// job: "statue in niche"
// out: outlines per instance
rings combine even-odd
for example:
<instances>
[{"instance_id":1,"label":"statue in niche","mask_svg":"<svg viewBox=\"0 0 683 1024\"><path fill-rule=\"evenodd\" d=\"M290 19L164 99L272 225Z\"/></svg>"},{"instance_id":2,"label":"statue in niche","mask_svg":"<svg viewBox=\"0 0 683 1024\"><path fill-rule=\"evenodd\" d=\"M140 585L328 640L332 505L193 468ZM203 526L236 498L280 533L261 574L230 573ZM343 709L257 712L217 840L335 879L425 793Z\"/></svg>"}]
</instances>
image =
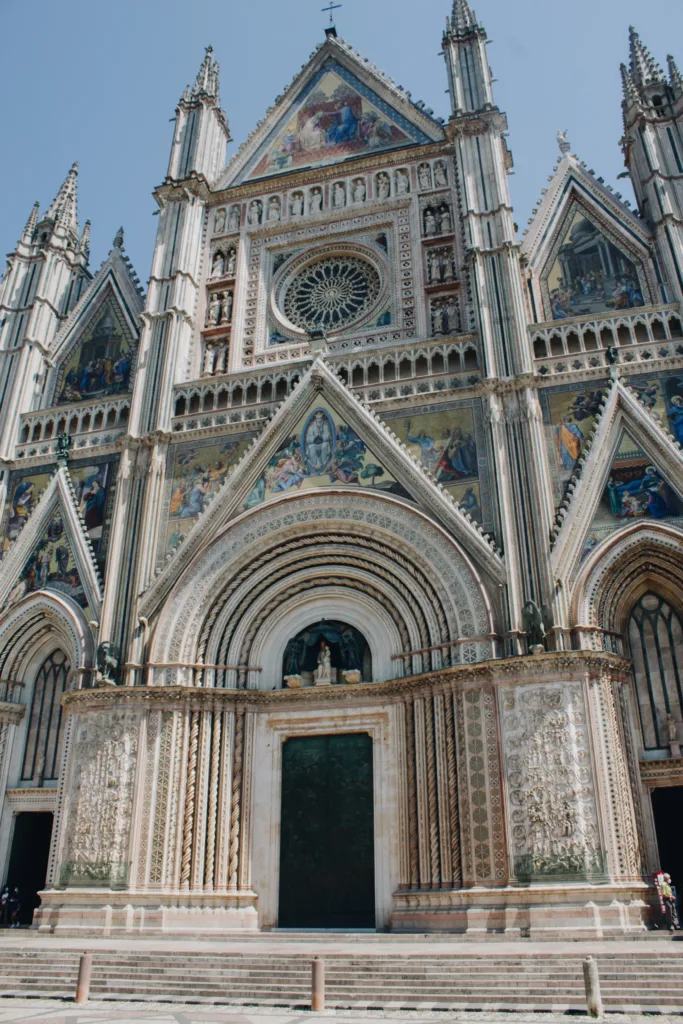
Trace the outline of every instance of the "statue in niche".
<instances>
[{"instance_id":1,"label":"statue in niche","mask_svg":"<svg viewBox=\"0 0 683 1024\"><path fill-rule=\"evenodd\" d=\"M268 221L280 221L281 209L280 199L277 197L271 197L268 204L268 212L267 217Z\"/></svg>"},{"instance_id":2,"label":"statue in niche","mask_svg":"<svg viewBox=\"0 0 683 1024\"><path fill-rule=\"evenodd\" d=\"M261 201L257 200L253 200L250 204L248 217L250 225L260 225L262 216L263 208Z\"/></svg>"},{"instance_id":3,"label":"statue in niche","mask_svg":"<svg viewBox=\"0 0 683 1024\"><path fill-rule=\"evenodd\" d=\"M529 600L523 605L522 616L531 653L540 653L547 648L547 641L548 613L545 607L539 608L535 601Z\"/></svg>"},{"instance_id":4,"label":"statue in niche","mask_svg":"<svg viewBox=\"0 0 683 1024\"><path fill-rule=\"evenodd\" d=\"M219 293L212 293L209 304L206 325L209 327L217 326L220 320L221 308L221 303Z\"/></svg>"},{"instance_id":5,"label":"statue in niche","mask_svg":"<svg viewBox=\"0 0 683 1024\"><path fill-rule=\"evenodd\" d=\"M377 197L380 199L385 199L389 197L390 193L390 179L388 173L382 172L377 175Z\"/></svg>"},{"instance_id":6,"label":"statue in niche","mask_svg":"<svg viewBox=\"0 0 683 1024\"><path fill-rule=\"evenodd\" d=\"M318 664L314 674L314 682L316 686L321 685L331 685L333 681L333 671L331 661L331 652L329 647L324 640L322 640L320 650L318 657Z\"/></svg>"},{"instance_id":7,"label":"statue in niche","mask_svg":"<svg viewBox=\"0 0 683 1024\"><path fill-rule=\"evenodd\" d=\"M211 276L214 278L223 277L225 270L225 261L223 253L220 250L214 253Z\"/></svg>"},{"instance_id":8,"label":"statue in niche","mask_svg":"<svg viewBox=\"0 0 683 1024\"><path fill-rule=\"evenodd\" d=\"M218 210L217 209L214 220L214 233L219 234L224 232L226 223L226 212L225 208L222 208Z\"/></svg>"},{"instance_id":9,"label":"statue in niche","mask_svg":"<svg viewBox=\"0 0 683 1024\"><path fill-rule=\"evenodd\" d=\"M229 216L228 227L229 231L234 232L239 230L240 226L240 207L235 205L231 208Z\"/></svg>"},{"instance_id":10,"label":"statue in niche","mask_svg":"<svg viewBox=\"0 0 683 1024\"><path fill-rule=\"evenodd\" d=\"M297 192L292 195L290 205L290 215L295 217L303 215L304 201L302 192Z\"/></svg>"},{"instance_id":11,"label":"statue in niche","mask_svg":"<svg viewBox=\"0 0 683 1024\"><path fill-rule=\"evenodd\" d=\"M419 186L421 190L429 190L432 186L431 173L429 165L424 163L419 166L418 172Z\"/></svg>"},{"instance_id":12,"label":"statue in niche","mask_svg":"<svg viewBox=\"0 0 683 1024\"><path fill-rule=\"evenodd\" d=\"M236 271L236 251L234 248L229 250L226 268L226 272L228 276L234 276Z\"/></svg>"},{"instance_id":13,"label":"statue in niche","mask_svg":"<svg viewBox=\"0 0 683 1024\"><path fill-rule=\"evenodd\" d=\"M353 189L353 201L356 203L361 203L365 202L366 196L366 187L364 179L357 179L354 184Z\"/></svg>"},{"instance_id":14,"label":"statue in niche","mask_svg":"<svg viewBox=\"0 0 683 1024\"><path fill-rule=\"evenodd\" d=\"M339 182L335 184L333 192L333 202L334 208L341 208L345 206L346 202L346 191L343 183Z\"/></svg>"},{"instance_id":15,"label":"statue in niche","mask_svg":"<svg viewBox=\"0 0 683 1024\"><path fill-rule=\"evenodd\" d=\"M222 315L221 322L227 323L231 321L233 304L233 292L227 292L223 294Z\"/></svg>"},{"instance_id":16,"label":"statue in niche","mask_svg":"<svg viewBox=\"0 0 683 1024\"><path fill-rule=\"evenodd\" d=\"M97 681L98 685L116 685L116 677L118 673L120 661L120 653L118 648L112 642L106 641L97 646Z\"/></svg>"},{"instance_id":17,"label":"statue in niche","mask_svg":"<svg viewBox=\"0 0 683 1024\"><path fill-rule=\"evenodd\" d=\"M449 234L452 230L452 224L450 210L445 204L440 207L440 232L443 234Z\"/></svg>"},{"instance_id":18,"label":"statue in niche","mask_svg":"<svg viewBox=\"0 0 683 1024\"><path fill-rule=\"evenodd\" d=\"M677 728L675 720L670 712L667 716L667 727L669 735L669 742L672 743L677 741Z\"/></svg>"},{"instance_id":19,"label":"statue in niche","mask_svg":"<svg viewBox=\"0 0 683 1024\"><path fill-rule=\"evenodd\" d=\"M445 164L441 161L437 161L434 165L434 176L435 186L438 188L444 187L448 184Z\"/></svg>"},{"instance_id":20,"label":"statue in niche","mask_svg":"<svg viewBox=\"0 0 683 1024\"><path fill-rule=\"evenodd\" d=\"M403 170L397 170L395 174L396 190L396 195L406 195L410 190L410 186L408 173Z\"/></svg>"},{"instance_id":21,"label":"statue in niche","mask_svg":"<svg viewBox=\"0 0 683 1024\"><path fill-rule=\"evenodd\" d=\"M425 235L433 235L437 233L437 223L435 213L431 207L427 207L424 213L424 227Z\"/></svg>"},{"instance_id":22,"label":"statue in niche","mask_svg":"<svg viewBox=\"0 0 683 1024\"><path fill-rule=\"evenodd\" d=\"M441 261L439 253L439 250L431 249L428 255L428 261L429 279L432 284L441 282L443 279L441 271Z\"/></svg>"},{"instance_id":23,"label":"statue in niche","mask_svg":"<svg viewBox=\"0 0 683 1024\"><path fill-rule=\"evenodd\" d=\"M311 190L309 204L310 214L316 214L322 211L322 191L320 187L316 187Z\"/></svg>"}]
</instances>

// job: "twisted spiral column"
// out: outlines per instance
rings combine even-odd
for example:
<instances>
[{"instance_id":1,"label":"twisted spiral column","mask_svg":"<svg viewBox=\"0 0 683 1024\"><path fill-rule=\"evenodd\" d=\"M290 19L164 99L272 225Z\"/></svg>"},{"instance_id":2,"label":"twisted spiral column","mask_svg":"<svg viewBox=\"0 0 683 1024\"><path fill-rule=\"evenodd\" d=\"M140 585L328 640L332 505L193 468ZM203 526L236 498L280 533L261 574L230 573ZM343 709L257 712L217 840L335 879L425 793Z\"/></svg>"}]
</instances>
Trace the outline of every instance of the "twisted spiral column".
<instances>
[{"instance_id":1,"label":"twisted spiral column","mask_svg":"<svg viewBox=\"0 0 683 1024\"><path fill-rule=\"evenodd\" d=\"M183 830L183 837L180 884L181 888L188 889L190 876L195 805L197 758L199 730L199 712L194 711L191 715L191 720L188 757L186 793Z\"/></svg>"},{"instance_id":2,"label":"twisted spiral column","mask_svg":"<svg viewBox=\"0 0 683 1024\"><path fill-rule=\"evenodd\" d=\"M452 693L445 696L446 734L446 747L448 786L452 872L452 883L454 888L461 887L461 862L459 824L455 738L455 725L453 705L454 698Z\"/></svg>"},{"instance_id":3,"label":"twisted spiral column","mask_svg":"<svg viewBox=\"0 0 683 1024\"><path fill-rule=\"evenodd\" d=\"M213 713L213 726L207 819L207 830L204 889L212 890L214 886L214 872L216 841L217 813L219 778L220 768L221 746L222 712L216 709Z\"/></svg>"},{"instance_id":4,"label":"twisted spiral column","mask_svg":"<svg viewBox=\"0 0 683 1024\"><path fill-rule=\"evenodd\" d=\"M406 711L407 770L408 797L409 839L410 885L413 889L419 888L418 822L417 817L417 791L416 768L414 708L412 700L408 700L405 705Z\"/></svg>"},{"instance_id":5,"label":"twisted spiral column","mask_svg":"<svg viewBox=\"0 0 683 1024\"><path fill-rule=\"evenodd\" d=\"M432 887L438 887L440 879L439 838L437 794L436 760L435 753L433 707L433 698L429 697L425 699L425 725L426 741L427 775L429 844Z\"/></svg>"},{"instance_id":6,"label":"twisted spiral column","mask_svg":"<svg viewBox=\"0 0 683 1024\"><path fill-rule=\"evenodd\" d=\"M238 885L241 805L245 716L245 711L238 711L236 715L234 753L231 802L228 883L228 890L236 890Z\"/></svg>"}]
</instances>

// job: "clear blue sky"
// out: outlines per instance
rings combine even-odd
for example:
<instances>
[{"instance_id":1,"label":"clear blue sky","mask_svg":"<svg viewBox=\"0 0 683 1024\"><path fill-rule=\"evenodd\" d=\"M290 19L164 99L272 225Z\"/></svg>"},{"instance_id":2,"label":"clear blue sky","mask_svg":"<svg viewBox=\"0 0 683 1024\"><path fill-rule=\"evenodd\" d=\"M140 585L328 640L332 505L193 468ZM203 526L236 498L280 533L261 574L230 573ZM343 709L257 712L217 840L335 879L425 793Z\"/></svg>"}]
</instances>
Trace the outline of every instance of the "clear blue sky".
<instances>
[{"instance_id":1,"label":"clear blue sky","mask_svg":"<svg viewBox=\"0 0 683 1024\"><path fill-rule=\"evenodd\" d=\"M193 79L209 41L221 65L221 92L236 148L324 37L323 0L204 0L200 3L175 0L0 0L0 94L3 98L0 174L0 248L11 251L35 200L49 204L73 160L80 161L80 217L92 219L92 265L95 269L106 255L118 226L124 224L127 250L143 282L148 276L156 223L151 191L165 176L175 104L186 84ZM628 196L628 186L615 180L623 165L618 144L621 132L619 63L628 58L628 25L632 22L661 65L671 48L683 68L683 4L667 0L576 0L481 0L473 5L492 42L489 48L497 104L508 113L516 174L510 179L517 220L522 230L557 156L556 130L567 129L574 150L598 173ZM444 60L437 54L450 0L347 0L337 15L338 33L441 117L449 114Z\"/></svg>"}]
</instances>

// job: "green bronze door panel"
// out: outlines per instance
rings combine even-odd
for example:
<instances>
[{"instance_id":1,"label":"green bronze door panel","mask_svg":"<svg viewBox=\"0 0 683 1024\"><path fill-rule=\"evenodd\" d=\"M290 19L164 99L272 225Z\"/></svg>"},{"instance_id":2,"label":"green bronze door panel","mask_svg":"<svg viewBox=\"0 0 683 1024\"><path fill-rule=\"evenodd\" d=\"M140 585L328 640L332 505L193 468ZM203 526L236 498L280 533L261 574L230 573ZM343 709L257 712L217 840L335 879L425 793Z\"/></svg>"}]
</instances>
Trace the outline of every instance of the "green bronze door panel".
<instances>
[{"instance_id":1,"label":"green bronze door panel","mask_svg":"<svg viewBox=\"0 0 683 1024\"><path fill-rule=\"evenodd\" d=\"M283 746L280 869L279 926L305 928L375 928L372 738L366 734L291 738Z\"/></svg>"}]
</instances>

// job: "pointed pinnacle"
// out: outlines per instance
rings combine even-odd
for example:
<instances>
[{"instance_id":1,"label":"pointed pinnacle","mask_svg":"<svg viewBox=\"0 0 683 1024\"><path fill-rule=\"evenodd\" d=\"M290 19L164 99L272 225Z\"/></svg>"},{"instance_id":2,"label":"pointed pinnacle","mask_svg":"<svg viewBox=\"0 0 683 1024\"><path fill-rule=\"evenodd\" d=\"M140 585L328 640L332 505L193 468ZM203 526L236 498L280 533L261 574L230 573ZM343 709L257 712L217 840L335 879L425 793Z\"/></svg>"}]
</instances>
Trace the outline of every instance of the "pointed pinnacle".
<instances>
[{"instance_id":1,"label":"pointed pinnacle","mask_svg":"<svg viewBox=\"0 0 683 1024\"><path fill-rule=\"evenodd\" d=\"M91 230L91 221L88 219L85 223L83 232L79 241L79 251L85 254L86 256L89 255Z\"/></svg>"},{"instance_id":2,"label":"pointed pinnacle","mask_svg":"<svg viewBox=\"0 0 683 1024\"><path fill-rule=\"evenodd\" d=\"M219 93L219 66L218 62L213 60L212 56L213 52L213 46L206 46L205 55L196 78L195 84L192 92L192 96L206 95L218 101Z\"/></svg>"},{"instance_id":3,"label":"pointed pinnacle","mask_svg":"<svg viewBox=\"0 0 683 1024\"><path fill-rule=\"evenodd\" d=\"M77 206L77 185L78 163L74 162L45 217L55 220L63 227L69 230L78 235Z\"/></svg>"},{"instance_id":4,"label":"pointed pinnacle","mask_svg":"<svg viewBox=\"0 0 683 1024\"><path fill-rule=\"evenodd\" d=\"M620 70L622 82L623 100L627 107L638 101L638 93L634 82L629 71L623 62L620 66Z\"/></svg>"},{"instance_id":5,"label":"pointed pinnacle","mask_svg":"<svg viewBox=\"0 0 683 1024\"><path fill-rule=\"evenodd\" d=\"M25 243L30 244L33 238L33 235L38 222L39 212L39 202L36 200L25 226L22 234L21 241Z\"/></svg>"},{"instance_id":6,"label":"pointed pinnacle","mask_svg":"<svg viewBox=\"0 0 683 1024\"><path fill-rule=\"evenodd\" d=\"M667 57L667 62L671 87L675 94L678 95L683 91L683 77L679 69L673 56L669 54Z\"/></svg>"},{"instance_id":7,"label":"pointed pinnacle","mask_svg":"<svg viewBox=\"0 0 683 1024\"><path fill-rule=\"evenodd\" d=\"M642 87L647 85L665 81L664 73L661 68L656 62L648 49L642 42L634 27L630 26L629 30L630 46L630 74L637 87Z\"/></svg>"},{"instance_id":8,"label":"pointed pinnacle","mask_svg":"<svg viewBox=\"0 0 683 1024\"><path fill-rule=\"evenodd\" d=\"M454 0L451 21L451 30L457 35L465 35L477 27L477 21L475 12L471 9L467 0Z\"/></svg>"},{"instance_id":9,"label":"pointed pinnacle","mask_svg":"<svg viewBox=\"0 0 683 1024\"><path fill-rule=\"evenodd\" d=\"M124 244L124 231L123 227L120 227L117 232L114 238L113 243L113 248L120 250L123 250Z\"/></svg>"}]
</instances>

